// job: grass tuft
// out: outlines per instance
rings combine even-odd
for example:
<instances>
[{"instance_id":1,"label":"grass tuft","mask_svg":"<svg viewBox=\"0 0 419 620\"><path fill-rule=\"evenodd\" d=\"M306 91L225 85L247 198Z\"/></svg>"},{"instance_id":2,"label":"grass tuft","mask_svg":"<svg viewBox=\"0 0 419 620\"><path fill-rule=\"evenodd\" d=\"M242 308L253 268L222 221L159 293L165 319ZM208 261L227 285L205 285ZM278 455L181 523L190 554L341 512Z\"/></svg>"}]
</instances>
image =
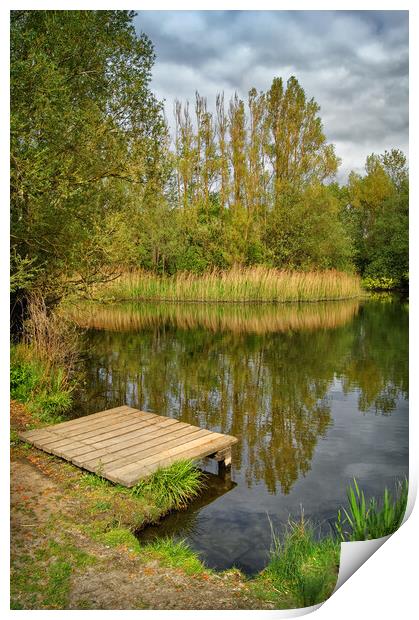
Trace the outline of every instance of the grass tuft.
<instances>
[{"instance_id":1,"label":"grass tuft","mask_svg":"<svg viewBox=\"0 0 419 620\"><path fill-rule=\"evenodd\" d=\"M178 460L169 467L159 469L146 479L139 482L132 488L132 492L137 495L143 495L151 497L157 506L166 509L180 509L185 507L188 502L198 496L204 485L204 475L190 460Z\"/></svg>"},{"instance_id":2,"label":"grass tuft","mask_svg":"<svg viewBox=\"0 0 419 620\"><path fill-rule=\"evenodd\" d=\"M335 527L339 537L343 541L353 541L380 538L393 533L400 527L406 510L408 494L408 481L397 482L394 497L389 492L386 487L381 502L372 497L367 504L364 493L359 487L355 477L352 484L347 488L348 507L338 511L338 515Z\"/></svg>"},{"instance_id":3,"label":"grass tuft","mask_svg":"<svg viewBox=\"0 0 419 620\"><path fill-rule=\"evenodd\" d=\"M163 537L155 540L142 547L142 551L147 554L157 558L165 565L174 568L180 568L189 575L201 574L209 571L199 558L197 554L190 548L184 540L176 540L170 537Z\"/></svg>"},{"instance_id":4,"label":"grass tuft","mask_svg":"<svg viewBox=\"0 0 419 620\"><path fill-rule=\"evenodd\" d=\"M100 535L100 540L106 545L113 547L117 547L122 546L128 548L128 549L137 553L140 553L140 544L137 539L131 531L125 528L114 528Z\"/></svg>"},{"instance_id":5,"label":"grass tuft","mask_svg":"<svg viewBox=\"0 0 419 620\"><path fill-rule=\"evenodd\" d=\"M255 579L254 584L257 594L263 598L273 600L281 608L293 608L310 606L326 600L332 592L337 579L339 562L340 543L332 537L327 537L321 540L316 539L314 529L311 524L305 521L303 515L299 521L289 521L288 526L282 541L272 528L272 545L269 564Z\"/></svg>"}]
</instances>

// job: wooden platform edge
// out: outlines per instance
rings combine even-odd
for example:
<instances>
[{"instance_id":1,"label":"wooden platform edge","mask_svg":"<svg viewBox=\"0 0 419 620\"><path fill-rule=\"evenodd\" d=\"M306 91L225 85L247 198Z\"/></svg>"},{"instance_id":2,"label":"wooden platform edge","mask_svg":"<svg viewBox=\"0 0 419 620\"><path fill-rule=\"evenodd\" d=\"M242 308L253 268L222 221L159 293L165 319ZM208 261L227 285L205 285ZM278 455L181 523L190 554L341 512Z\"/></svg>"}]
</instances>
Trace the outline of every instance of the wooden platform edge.
<instances>
[{"instance_id":1,"label":"wooden platform edge","mask_svg":"<svg viewBox=\"0 0 419 620\"><path fill-rule=\"evenodd\" d=\"M104 472L99 472L97 467L91 467L75 458L65 455L59 446L68 443L61 431L67 424L73 429L75 424L80 427L79 423L86 422L99 418L104 421L108 413L121 415L122 411L128 411L142 413L163 419L172 420L172 418L158 416L126 406L122 406L54 425L50 425L36 429L31 429L24 431L18 431L17 436L23 441L45 452L53 455L76 466L82 470L100 475L112 482L128 487L132 487L140 480L146 478L159 468L167 467L179 460L186 459L195 462L205 458L214 458L218 464L218 473L223 477L231 465L232 446L240 440L236 437L208 430L209 437L212 433L215 437L201 447L191 448L186 444L183 450L181 446L174 448L172 453L165 456L163 452L161 459L157 458L157 454L152 458L154 462L149 464L146 458L143 466L138 462L138 469L134 464L126 466L128 471L121 473L117 468L113 471L109 471L112 467L105 468ZM189 424L191 428L199 430L207 430ZM91 423L85 425L91 428ZM99 432L99 428L95 429Z\"/></svg>"}]
</instances>

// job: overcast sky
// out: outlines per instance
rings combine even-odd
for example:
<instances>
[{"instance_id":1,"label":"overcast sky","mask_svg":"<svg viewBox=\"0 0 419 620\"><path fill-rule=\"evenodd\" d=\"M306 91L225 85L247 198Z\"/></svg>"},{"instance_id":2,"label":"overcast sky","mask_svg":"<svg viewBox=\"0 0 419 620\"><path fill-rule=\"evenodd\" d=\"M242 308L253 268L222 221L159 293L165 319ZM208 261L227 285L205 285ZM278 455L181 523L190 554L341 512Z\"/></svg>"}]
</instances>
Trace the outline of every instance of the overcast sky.
<instances>
[{"instance_id":1,"label":"overcast sky","mask_svg":"<svg viewBox=\"0 0 419 620\"><path fill-rule=\"evenodd\" d=\"M287 77L295 75L309 97L313 96L321 108L320 114L328 140L334 143L342 162L338 178L343 182L351 169L362 171L367 155L372 152L380 153L394 147L401 148L407 155L408 143L408 11L402 11L190 11L141 11L136 18L136 30L145 32L153 41L157 58L153 71L152 87L158 97L166 100L166 115L172 124L174 98L194 100L196 90L207 97L210 109L214 109L216 92L224 91L226 100L236 91L244 99L252 86L266 92L275 76Z\"/></svg>"}]
</instances>

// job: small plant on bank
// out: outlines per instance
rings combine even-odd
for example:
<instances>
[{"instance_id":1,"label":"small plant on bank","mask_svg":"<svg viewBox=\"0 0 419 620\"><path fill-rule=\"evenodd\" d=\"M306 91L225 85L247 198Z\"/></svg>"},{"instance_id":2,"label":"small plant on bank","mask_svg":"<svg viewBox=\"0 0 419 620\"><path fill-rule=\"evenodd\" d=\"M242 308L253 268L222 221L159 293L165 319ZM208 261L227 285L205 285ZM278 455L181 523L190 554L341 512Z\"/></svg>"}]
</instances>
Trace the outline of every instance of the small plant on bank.
<instances>
[{"instance_id":1,"label":"small plant on bank","mask_svg":"<svg viewBox=\"0 0 419 620\"><path fill-rule=\"evenodd\" d=\"M348 509L339 510L335 527L339 537L343 541L351 541L373 539L392 534L400 527L406 510L408 494L408 480L396 483L394 498L386 487L381 502L372 497L367 504L364 493L359 487L355 477L352 484L347 488Z\"/></svg>"},{"instance_id":2,"label":"small plant on bank","mask_svg":"<svg viewBox=\"0 0 419 620\"><path fill-rule=\"evenodd\" d=\"M313 526L305 520L303 513L299 521L290 520L282 540L273 530L271 524L272 538L272 544L269 563L266 568L255 580L256 589L263 598L274 598L280 608L293 608L310 606L321 602L328 598L333 590L337 579L339 560L340 546L339 542L330 536L317 541Z\"/></svg>"},{"instance_id":3,"label":"small plant on bank","mask_svg":"<svg viewBox=\"0 0 419 620\"><path fill-rule=\"evenodd\" d=\"M159 507L170 509L181 509L190 501L198 496L204 485L204 475L190 460L181 460L174 463L169 467L159 469L146 479L139 482L133 487L132 492L138 495L147 495L153 498L153 500Z\"/></svg>"},{"instance_id":4,"label":"small plant on bank","mask_svg":"<svg viewBox=\"0 0 419 620\"><path fill-rule=\"evenodd\" d=\"M188 545L184 540L175 540L173 537L167 537L158 538L142 547L142 551L149 555L158 557L165 565L175 568L180 568L188 574L200 574L208 570L197 555Z\"/></svg>"},{"instance_id":5,"label":"small plant on bank","mask_svg":"<svg viewBox=\"0 0 419 620\"><path fill-rule=\"evenodd\" d=\"M38 297L32 297L29 303L28 309L29 317L24 326L22 342L11 347L10 382L11 398L27 405L36 421L46 424L53 424L62 420L62 416L72 408L72 394L76 384L75 375L75 366L77 358L78 337L76 327L53 312L48 312L44 300Z\"/></svg>"}]
</instances>

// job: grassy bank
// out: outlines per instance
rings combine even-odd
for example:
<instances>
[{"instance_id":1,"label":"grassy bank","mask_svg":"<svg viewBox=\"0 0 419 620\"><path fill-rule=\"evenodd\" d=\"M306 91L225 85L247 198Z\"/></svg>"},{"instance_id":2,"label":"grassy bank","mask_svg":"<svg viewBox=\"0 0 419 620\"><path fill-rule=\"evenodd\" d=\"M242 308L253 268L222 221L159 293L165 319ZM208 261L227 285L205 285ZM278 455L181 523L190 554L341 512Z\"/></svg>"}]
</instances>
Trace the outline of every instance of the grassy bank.
<instances>
[{"instance_id":1,"label":"grassy bank","mask_svg":"<svg viewBox=\"0 0 419 620\"><path fill-rule=\"evenodd\" d=\"M124 273L118 278L93 290L93 296L98 299L117 300L191 301L196 302L271 302L316 301L352 298L361 295L360 279L356 275L335 271L298 272L284 271L262 267L236 268L224 272L215 271L199 275L188 273L179 273L172 277L160 276L145 271L135 271Z\"/></svg>"},{"instance_id":2,"label":"grassy bank","mask_svg":"<svg viewBox=\"0 0 419 620\"><path fill-rule=\"evenodd\" d=\"M276 533L272 530L272 548L268 565L254 580L253 586L258 596L264 600L274 600L277 608L285 609L290 608L307 607L325 601L331 594L335 586L339 569L340 553L340 542L334 537L330 536L320 540L316 539L314 527L305 521L303 515L299 521L290 521L282 541Z\"/></svg>"}]
</instances>

